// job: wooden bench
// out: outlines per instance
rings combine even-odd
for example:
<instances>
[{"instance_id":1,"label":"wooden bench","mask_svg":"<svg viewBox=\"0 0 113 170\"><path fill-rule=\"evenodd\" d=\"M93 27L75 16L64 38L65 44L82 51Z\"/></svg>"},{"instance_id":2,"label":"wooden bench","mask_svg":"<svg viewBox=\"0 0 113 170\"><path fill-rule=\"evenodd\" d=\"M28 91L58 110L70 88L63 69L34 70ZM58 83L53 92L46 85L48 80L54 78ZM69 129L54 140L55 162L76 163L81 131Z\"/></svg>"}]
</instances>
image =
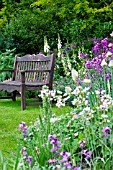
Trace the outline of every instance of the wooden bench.
<instances>
[{"instance_id":1,"label":"wooden bench","mask_svg":"<svg viewBox=\"0 0 113 170\"><path fill-rule=\"evenodd\" d=\"M19 91L21 94L21 109L24 110L26 109L27 102L26 101L26 91L29 90L41 90L43 85L47 85L51 91L52 88L53 80L54 69L55 65L55 54L51 54L50 56L46 56L42 54L33 55L26 55L22 57L15 56L14 65L14 69L12 70L0 70L0 72L12 72L12 76L11 80L7 80L2 82L0 82L0 90L4 91L11 92L11 96L7 97L0 97L1 98L12 98L13 101L16 101L16 91Z\"/></svg>"}]
</instances>

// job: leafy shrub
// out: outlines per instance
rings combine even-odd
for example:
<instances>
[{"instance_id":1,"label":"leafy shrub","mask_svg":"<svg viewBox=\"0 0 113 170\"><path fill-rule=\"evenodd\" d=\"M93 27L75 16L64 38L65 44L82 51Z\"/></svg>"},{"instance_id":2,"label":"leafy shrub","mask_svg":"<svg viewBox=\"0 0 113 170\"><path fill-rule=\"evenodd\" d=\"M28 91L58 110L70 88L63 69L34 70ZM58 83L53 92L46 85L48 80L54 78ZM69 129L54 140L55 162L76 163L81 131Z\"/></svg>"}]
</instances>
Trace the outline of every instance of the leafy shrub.
<instances>
[{"instance_id":1,"label":"leafy shrub","mask_svg":"<svg viewBox=\"0 0 113 170\"><path fill-rule=\"evenodd\" d=\"M11 50L6 49L6 52L0 54L0 64L1 62L0 69L2 70L9 69L13 69L14 60L15 52L16 49L15 48ZM11 73L7 72L3 72L1 73L0 74L0 81L2 81L11 77Z\"/></svg>"}]
</instances>

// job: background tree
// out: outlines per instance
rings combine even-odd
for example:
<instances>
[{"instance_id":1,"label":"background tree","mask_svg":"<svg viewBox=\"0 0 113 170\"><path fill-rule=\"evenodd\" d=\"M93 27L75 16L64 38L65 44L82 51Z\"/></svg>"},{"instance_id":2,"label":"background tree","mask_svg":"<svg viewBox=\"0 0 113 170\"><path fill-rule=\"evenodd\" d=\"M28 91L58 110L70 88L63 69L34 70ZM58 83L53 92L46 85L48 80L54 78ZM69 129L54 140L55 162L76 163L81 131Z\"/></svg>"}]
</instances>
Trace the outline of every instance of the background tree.
<instances>
[{"instance_id":1,"label":"background tree","mask_svg":"<svg viewBox=\"0 0 113 170\"><path fill-rule=\"evenodd\" d=\"M57 47L57 36L59 32L63 43L67 42L79 42L88 39L92 37L104 37L110 34L113 29L113 4L110 0L104 1L106 0L101 0L97 2L97 0L56 0L57 1L51 0L28 0L30 1L22 0L2 0L0 4L0 17L1 15L0 23L1 27L0 28L0 48L2 52L8 49L16 48L16 52L27 53L36 53L43 50L43 43L44 36L47 36L50 45L52 50Z\"/></svg>"}]
</instances>

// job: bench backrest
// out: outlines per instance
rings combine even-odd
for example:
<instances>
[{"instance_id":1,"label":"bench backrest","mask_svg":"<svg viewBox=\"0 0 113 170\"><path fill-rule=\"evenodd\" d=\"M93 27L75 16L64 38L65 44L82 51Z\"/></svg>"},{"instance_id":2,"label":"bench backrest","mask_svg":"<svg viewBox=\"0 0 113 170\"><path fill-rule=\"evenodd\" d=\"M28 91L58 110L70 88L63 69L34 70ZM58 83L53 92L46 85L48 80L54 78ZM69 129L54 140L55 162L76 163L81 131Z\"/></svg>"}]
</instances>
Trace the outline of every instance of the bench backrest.
<instances>
[{"instance_id":1,"label":"bench backrest","mask_svg":"<svg viewBox=\"0 0 113 170\"><path fill-rule=\"evenodd\" d=\"M14 67L14 71L13 80L20 81L21 81L21 71L24 70L39 70L39 72L26 72L25 77L27 82L33 82L44 83L48 83L51 90L52 86L53 78L53 76L55 64L55 54L51 54L50 56L46 56L42 54L40 54L34 55L36 54L31 55L27 54L29 55L26 55L22 57L20 57L16 56L15 58Z\"/></svg>"}]
</instances>

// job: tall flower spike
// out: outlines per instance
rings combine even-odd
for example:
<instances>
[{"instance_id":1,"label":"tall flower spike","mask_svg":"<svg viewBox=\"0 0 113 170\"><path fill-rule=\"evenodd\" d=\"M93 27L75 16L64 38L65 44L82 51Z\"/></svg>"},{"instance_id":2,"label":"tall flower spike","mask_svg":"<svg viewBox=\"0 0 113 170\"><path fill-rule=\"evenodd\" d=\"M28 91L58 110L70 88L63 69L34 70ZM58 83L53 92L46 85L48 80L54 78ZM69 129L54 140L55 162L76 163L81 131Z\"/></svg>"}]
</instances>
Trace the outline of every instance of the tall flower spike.
<instances>
[{"instance_id":1,"label":"tall flower spike","mask_svg":"<svg viewBox=\"0 0 113 170\"><path fill-rule=\"evenodd\" d=\"M74 69L72 69L72 70L71 74L72 72L72 76L73 82L74 80L75 82L78 77L78 72Z\"/></svg>"},{"instance_id":2,"label":"tall flower spike","mask_svg":"<svg viewBox=\"0 0 113 170\"><path fill-rule=\"evenodd\" d=\"M58 57L62 56L61 55L61 48L62 44L61 46L61 41L59 33L58 34L58 45L57 43L58 49Z\"/></svg>"},{"instance_id":3,"label":"tall flower spike","mask_svg":"<svg viewBox=\"0 0 113 170\"><path fill-rule=\"evenodd\" d=\"M46 36L44 36L44 52L49 52L50 47L49 47Z\"/></svg>"}]
</instances>

